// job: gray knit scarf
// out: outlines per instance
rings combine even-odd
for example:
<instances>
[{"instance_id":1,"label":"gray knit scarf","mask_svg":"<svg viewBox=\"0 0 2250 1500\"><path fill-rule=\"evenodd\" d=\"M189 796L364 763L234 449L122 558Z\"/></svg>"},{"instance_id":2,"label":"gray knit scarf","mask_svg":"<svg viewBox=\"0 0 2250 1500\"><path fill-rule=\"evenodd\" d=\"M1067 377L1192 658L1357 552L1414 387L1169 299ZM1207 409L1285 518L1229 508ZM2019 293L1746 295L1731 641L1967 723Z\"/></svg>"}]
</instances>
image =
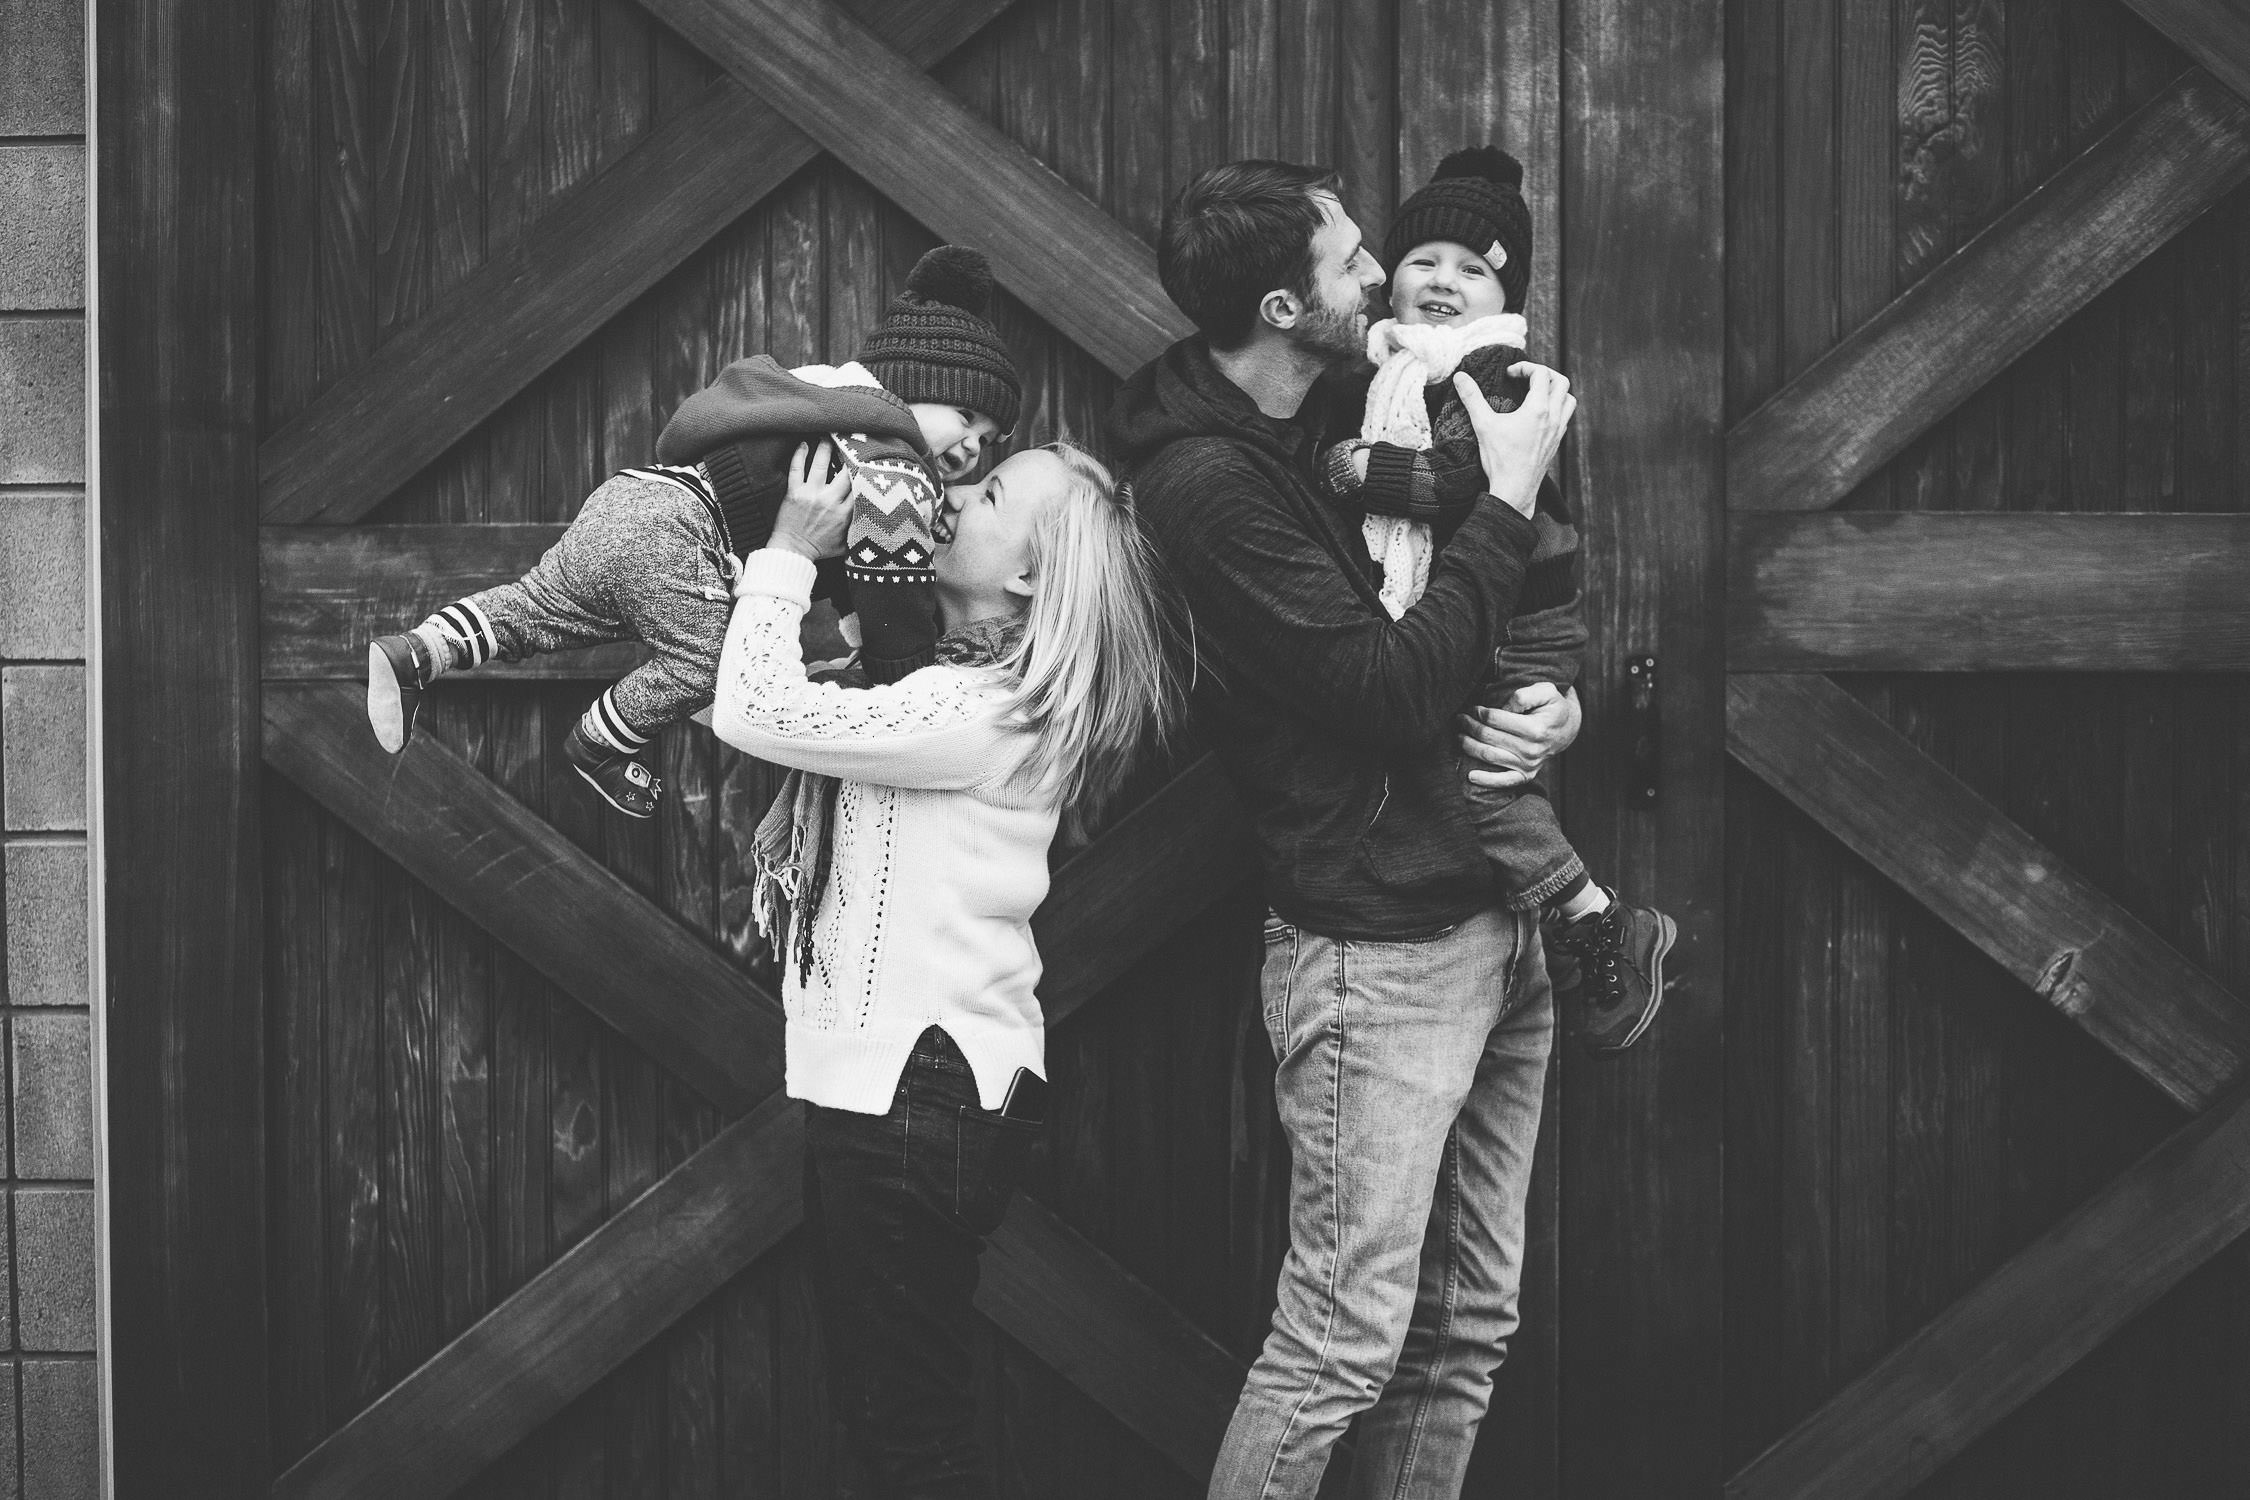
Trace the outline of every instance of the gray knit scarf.
<instances>
[{"instance_id":1,"label":"gray knit scarf","mask_svg":"<svg viewBox=\"0 0 2250 1500\"><path fill-rule=\"evenodd\" d=\"M754 835L753 918L758 930L784 960L784 974L792 952L800 976L809 975L813 957L812 928L831 875L838 778L800 770L790 770ZM936 644L937 663L965 667L994 666L1015 650L1024 630L1024 617L1020 614L970 622L945 633ZM864 688L865 678L856 666L830 678Z\"/></svg>"}]
</instances>

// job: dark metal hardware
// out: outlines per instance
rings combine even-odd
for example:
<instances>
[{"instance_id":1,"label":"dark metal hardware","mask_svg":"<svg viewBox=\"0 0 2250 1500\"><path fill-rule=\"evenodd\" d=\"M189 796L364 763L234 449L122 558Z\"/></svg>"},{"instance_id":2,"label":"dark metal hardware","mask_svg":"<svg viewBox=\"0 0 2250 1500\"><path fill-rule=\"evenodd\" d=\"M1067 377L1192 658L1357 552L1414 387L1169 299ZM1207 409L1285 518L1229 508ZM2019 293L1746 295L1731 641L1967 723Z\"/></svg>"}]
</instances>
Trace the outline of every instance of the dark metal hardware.
<instances>
[{"instance_id":1,"label":"dark metal hardware","mask_svg":"<svg viewBox=\"0 0 2250 1500\"><path fill-rule=\"evenodd\" d=\"M1627 725L1629 740L1629 806L1653 807L1660 797L1661 726L1656 697L1657 659L1650 654L1627 658Z\"/></svg>"}]
</instances>

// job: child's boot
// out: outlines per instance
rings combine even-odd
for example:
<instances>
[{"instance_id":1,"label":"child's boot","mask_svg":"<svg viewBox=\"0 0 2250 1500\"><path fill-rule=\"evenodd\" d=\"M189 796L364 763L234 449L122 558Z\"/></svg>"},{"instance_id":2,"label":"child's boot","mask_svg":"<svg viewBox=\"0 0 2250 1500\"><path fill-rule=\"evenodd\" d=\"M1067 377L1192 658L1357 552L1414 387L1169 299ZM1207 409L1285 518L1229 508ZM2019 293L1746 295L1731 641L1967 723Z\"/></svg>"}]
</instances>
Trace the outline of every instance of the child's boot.
<instances>
[{"instance_id":1,"label":"child's boot","mask_svg":"<svg viewBox=\"0 0 2250 1500\"><path fill-rule=\"evenodd\" d=\"M1564 1004L1565 1022L1593 1055L1605 1057L1620 1053L1643 1035L1662 1004L1666 980L1666 959L1678 936L1675 922L1658 910L1627 906L1605 887L1608 906L1570 921L1555 921L1548 930L1547 946L1576 960L1579 974L1574 998L1557 991Z\"/></svg>"},{"instance_id":2,"label":"child's boot","mask_svg":"<svg viewBox=\"0 0 2250 1500\"><path fill-rule=\"evenodd\" d=\"M640 747L632 751L618 749L610 736L631 731L610 730L605 726L590 726L588 720L605 711L608 695L604 694L570 730L564 742L565 755L579 775L613 808L630 817L645 819L654 815L661 797L661 781L639 755L648 742L642 738Z\"/></svg>"},{"instance_id":3,"label":"child's boot","mask_svg":"<svg viewBox=\"0 0 2250 1500\"><path fill-rule=\"evenodd\" d=\"M367 710L369 722L381 747L389 753L398 754L410 740L422 692L445 668L419 631L376 638L368 648Z\"/></svg>"}]
</instances>

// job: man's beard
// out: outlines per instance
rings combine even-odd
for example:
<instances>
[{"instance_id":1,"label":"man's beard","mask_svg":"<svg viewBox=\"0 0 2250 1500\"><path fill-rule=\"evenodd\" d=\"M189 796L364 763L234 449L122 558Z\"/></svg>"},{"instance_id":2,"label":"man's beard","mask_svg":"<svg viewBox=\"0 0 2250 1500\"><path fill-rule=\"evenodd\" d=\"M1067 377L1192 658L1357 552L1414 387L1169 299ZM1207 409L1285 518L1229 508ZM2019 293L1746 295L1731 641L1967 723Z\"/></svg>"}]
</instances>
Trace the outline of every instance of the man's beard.
<instances>
[{"instance_id":1,"label":"man's beard","mask_svg":"<svg viewBox=\"0 0 2250 1500\"><path fill-rule=\"evenodd\" d=\"M1306 314L1299 326L1299 346L1322 353L1332 365L1345 366L1365 358L1365 330L1360 321L1365 306L1363 302L1338 307L1319 301L1308 301Z\"/></svg>"}]
</instances>

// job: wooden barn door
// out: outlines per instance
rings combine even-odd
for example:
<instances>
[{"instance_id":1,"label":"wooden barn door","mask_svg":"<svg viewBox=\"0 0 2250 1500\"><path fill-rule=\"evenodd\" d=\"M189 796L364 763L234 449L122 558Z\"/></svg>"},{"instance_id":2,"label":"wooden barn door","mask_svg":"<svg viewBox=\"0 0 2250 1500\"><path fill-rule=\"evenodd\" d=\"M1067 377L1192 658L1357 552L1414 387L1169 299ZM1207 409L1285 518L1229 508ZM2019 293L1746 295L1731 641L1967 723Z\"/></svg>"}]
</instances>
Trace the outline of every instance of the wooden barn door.
<instances>
[{"instance_id":1,"label":"wooden barn door","mask_svg":"<svg viewBox=\"0 0 2250 1500\"><path fill-rule=\"evenodd\" d=\"M2245 26L2225 4L2103 0L1314 0L279 0L207 48L259 61L254 113L203 79L173 79L231 132L211 239L257 247L157 287L189 318L203 278L228 293L223 461L260 514L253 633L244 527L196 539L184 587L141 536L120 547L163 619L195 620L197 585L231 599L263 689L196 706L262 729L263 783L234 757L205 820L262 859L262 910L198 898L188 837L143 854L172 907L263 953L190 1030L238 1115L240 1058L264 1055L262 1106L246 1159L172 1109L148 1109L118 1191L163 1179L164 1147L193 1137L231 1218L167 1266L121 1261L119 1307L192 1311L180 1268L216 1269L251 1396L136 1372L119 1424L210 1409L259 1430L235 1455L283 1496L859 1494L823 1385L771 963L748 924L745 843L776 776L693 731L664 738L665 812L638 826L596 812L558 753L571 717L627 656L607 650L446 683L406 756L374 750L354 686L367 636L527 566L606 472L644 457L666 413L732 357L846 358L919 253L943 236L990 250L1028 390L1022 436L1094 439L1117 379L1180 332L1147 250L1166 199L1204 165L1247 154L1337 162L1370 229L1454 146L1495 138L1524 156L1538 227L1533 336L1586 399L1565 468L1590 525L1589 727L1563 785L1567 821L1598 874L1682 918L1688 975L1648 1042L1609 1068L1559 1053L1535 1183L1523 1331L1501 1373L1470 1495L2221 1494L2246 1482L2243 1271L2242 1010L2250 705L2243 697L2241 478L2250 466ZM1064 861L1040 925L1059 1112L985 1269L981 1400L1008 1496L1194 1496L1270 1312L1287 1180L1255 996L1257 896L1240 819L1207 760L1152 770L1143 799ZM170 1033L119 1006L133 1077L161 1075ZM184 1371L201 1322L180 1316L136 1371ZM149 421L182 421L194 370L150 374ZM154 695L178 679L154 630L138 661ZM106 68L127 82L171 54L122 45ZM153 93L140 125L157 146L178 117ZM114 741L111 776L159 763Z\"/></svg>"},{"instance_id":2,"label":"wooden barn door","mask_svg":"<svg viewBox=\"0 0 2250 1500\"><path fill-rule=\"evenodd\" d=\"M1727 471L1728 814L1725 1439L1729 1496L2224 1495L2250 1490L2250 1301L2250 1113L2238 1084L2250 1055L2244 849L2250 848L2250 615L2250 193L2250 22L2240 6L2170 1L1729 0Z\"/></svg>"},{"instance_id":3,"label":"wooden barn door","mask_svg":"<svg viewBox=\"0 0 2250 1500\"><path fill-rule=\"evenodd\" d=\"M556 0L480 7L405 0L292 0L267 13L260 169L260 442L271 1441L280 1494L845 1494L858 1487L826 1403L798 1223L798 1116L781 1099L772 964L749 930L744 841L776 778L691 731L664 739L665 810L652 826L598 816L557 755L571 716L629 653L601 651L445 684L413 749L393 761L369 742L354 683L369 635L529 564L603 474L644 457L662 416L731 357L768 348L787 361L846 357L918 254L943 235L990 251L1029 388L1023 436L1095 439L1117 379L1183 332L1147 250L1166 200L1201 167L1245 154L1337 161L1369 227L1455 145L1498 138L1526 157L1541 227L1538 342L1617 412L1572 459L1605 532L1595 731L1573 772L1572 813L1602 868L1683 914L1705 974L1659 1042L1621 1071L1561 1071L1538 1188L1526 1331L1502 1380L1477 1493L1619 1493L1720 1476L1719 518L1721 17L1716 1L1583 0L1520 5L1080 0ZM1273 1302L1287 1179L1255 997L1254 884L1239 819L1208 761L1153 776L1147 799L1064 863L1041 926L1060 1107L1025 1200L988 1256L982 1301L996 1326L982 1390L1010 1495L1196 1495ZM1662 663L1663 793L1651 806L1623 733L1638 656ZM1642 1412L1631 1434L1610 1430L1611 1405ZM1571 52L1596 63L1566 90Z\"/></svg>"}]
</instances>

